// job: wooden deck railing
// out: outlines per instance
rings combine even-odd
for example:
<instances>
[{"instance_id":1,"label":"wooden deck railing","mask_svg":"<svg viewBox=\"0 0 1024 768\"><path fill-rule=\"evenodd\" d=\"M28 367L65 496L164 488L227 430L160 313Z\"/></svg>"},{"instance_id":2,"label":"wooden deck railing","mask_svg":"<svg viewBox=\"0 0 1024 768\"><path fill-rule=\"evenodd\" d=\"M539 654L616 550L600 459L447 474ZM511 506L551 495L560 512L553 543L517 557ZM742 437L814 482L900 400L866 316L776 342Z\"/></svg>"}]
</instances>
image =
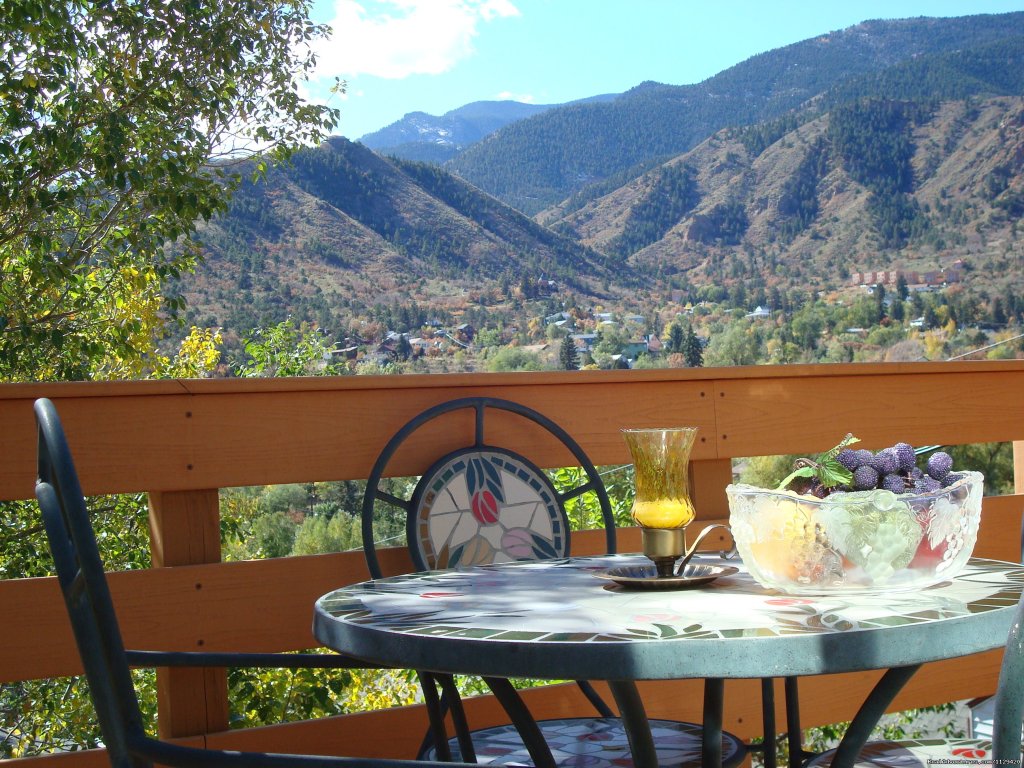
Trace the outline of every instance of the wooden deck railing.
<instances>
[{"instance_id":1,"label":"wooden deck railing","mask_svg":"<svg viewBox=\"0 0 1024 768\"><path fill-rule=\"evenodd\" d=\"M732 479L732 458L822 451L851 430L873 449L901 440L918 444L1024 441L1024 361L838 365L602 372L0 385L0 499L31 499L35 475L35 431L31 402L40 395L52 398L61 413L86 493L149 492L153 569L113 574L110 581L129 646L248 651L294 650L316 645L310 633L312 601L329 589L368 578L361 552L220 564L218 489L227 487L365 478L382 446L407 420L432 405L457 397L486 394L521 402L554 419L577 439L598 466L630 461L618 430L624 426L696 425L700 430L693 456L693 496L701 520L723 520L729 515L723 487ZM211 745L380 756L412 756L422 734L423 713L416 707L229 732L224 675L183 670L159 676L160 728L164 734ZM0 580L0 682L77 674L80 664L53 578ZM894 708L907 708L992 693L1000 654L992 653L926 666L899 697ZM805 724L821 724L848 719L876 674L810 678L801 687ZM986 498L977 555L1019 560L1024 463L1016 461L1017 495ZM501 445L530 445L530 458L549 468L573 463L566 452L540 432L497 413L488 427ZM683 681L642 684L642 692L652 716L700 719L700 684ZM450 426L420 432L393 460L394 475L414 475L459 440ZM726 728L742 735L759 736L759 699L756 681L731 681L727 687ZM570 686L528 691L528 702L541 716L567 716L587 709ZM101 750L10 762L69 766L105 764ZM489 696L471 702L470 717L479 725L502 722L502 713ZM601 536L587 533L573 539L576 553L600 552ZM403 552L389 549L383 562L394 571L409 567ZM623 552L640 546L635 530L622 533Z\"/></svg>"}]
</instances>

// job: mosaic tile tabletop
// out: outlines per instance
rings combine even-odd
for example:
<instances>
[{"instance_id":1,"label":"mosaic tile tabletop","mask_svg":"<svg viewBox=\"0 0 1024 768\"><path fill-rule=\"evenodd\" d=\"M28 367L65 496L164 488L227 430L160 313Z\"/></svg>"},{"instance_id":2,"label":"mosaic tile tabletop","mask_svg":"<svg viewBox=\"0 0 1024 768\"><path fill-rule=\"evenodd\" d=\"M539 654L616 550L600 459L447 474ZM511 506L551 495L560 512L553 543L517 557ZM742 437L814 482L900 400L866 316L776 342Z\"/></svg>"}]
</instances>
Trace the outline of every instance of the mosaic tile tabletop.
<instances>
[{"instance_id":1,"label":"mosaic tile tabletop","mask_svg":"<svg viewBox=\"0 0 1024 768\"><path fill-rule=\"evenodd\" d=\"M758 586L737 560L724 561L741 569L698 590L629 590L594 576L607 568L646 564L641 555L615 555L500 564L405 575L349 586L322 597L317 603L313 631L324 645L376 662L440 671L560 679L662 679L686 677L764 677L887 668L968 654L1003 646L1024 584L1024 567L974 558L957 578L924 590L794 597ZM707 557L700 562L723 564L718 558Z\"/></svg>"}]
</instances>

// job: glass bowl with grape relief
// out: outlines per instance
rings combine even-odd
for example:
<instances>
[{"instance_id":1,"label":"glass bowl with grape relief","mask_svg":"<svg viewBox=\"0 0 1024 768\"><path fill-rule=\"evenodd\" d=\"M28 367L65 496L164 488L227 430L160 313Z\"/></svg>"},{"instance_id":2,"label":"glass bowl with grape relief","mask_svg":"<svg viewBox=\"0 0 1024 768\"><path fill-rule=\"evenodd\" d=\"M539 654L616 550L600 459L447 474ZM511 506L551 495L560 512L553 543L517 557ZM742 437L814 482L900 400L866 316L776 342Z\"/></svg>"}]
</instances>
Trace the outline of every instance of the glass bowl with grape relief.
<instances>
[{"instance_id":1,"label":"glass bowl with grape relief","mask_svg":"<svg viewBox=\"0 0 1024 768\"><path fill-rule=\"evenodd\" d=\"M751 575L763 586L794 594L823 594L841 592L923 588L957 576L973 553L980 521L984 477L980 472L964 471L950 485L931 492L897 494L882 489L831 494L823 498L732 483L726 488L730 511L730 527L738 551Z\"/></svg>"}]
</instances>

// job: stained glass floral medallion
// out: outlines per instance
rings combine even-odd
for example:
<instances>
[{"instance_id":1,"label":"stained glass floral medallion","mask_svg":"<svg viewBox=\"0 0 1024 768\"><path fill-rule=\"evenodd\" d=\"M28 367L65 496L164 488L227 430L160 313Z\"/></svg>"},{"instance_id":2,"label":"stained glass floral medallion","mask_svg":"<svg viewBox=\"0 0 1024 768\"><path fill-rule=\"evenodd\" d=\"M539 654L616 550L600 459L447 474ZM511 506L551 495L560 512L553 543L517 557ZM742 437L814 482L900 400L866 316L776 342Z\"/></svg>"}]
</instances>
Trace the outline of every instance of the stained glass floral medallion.
<instances>
[{"instance_id":1,"label":"stained glass floral medallion","mask_svg":"<svg viewBox=\"0 0 1024 768\"><path fill-rule=\"evenodd\" d=\"M568 521L554 488L542 471L522 456L496 448L481 449L469 448L446 456L421 477L413 495L409 531L414 561L419 569L441 568L562 557L568 553Z\"/></svg>"}]
</instances>

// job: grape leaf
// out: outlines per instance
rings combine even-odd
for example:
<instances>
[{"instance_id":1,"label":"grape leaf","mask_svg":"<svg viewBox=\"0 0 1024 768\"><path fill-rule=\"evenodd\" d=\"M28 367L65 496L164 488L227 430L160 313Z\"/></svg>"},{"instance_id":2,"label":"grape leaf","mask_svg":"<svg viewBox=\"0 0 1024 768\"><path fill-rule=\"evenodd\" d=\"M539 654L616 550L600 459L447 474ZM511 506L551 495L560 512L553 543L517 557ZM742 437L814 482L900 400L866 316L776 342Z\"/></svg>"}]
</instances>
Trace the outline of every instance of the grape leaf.
<instances>
[{"instance_id":1,"label":"grape leaf","mask_svg":"<svg viewBox=\"0 0 1024 768\"><path fill-rule=\"evenodd\" d=\"M817 460L801 459L797 462L798 467L779 484L778 490L785 490L797 477L810 478L817 478L824 487L829 488L852 484L852 473L838 462L836 458L842 450L860 440L848 432L845 437L834 447L818 456Z\"/></svg>"},{"instance_id":2,"label":"grape leaf","mask_svg":"<svg viewBox=\"0 0 1024 768\"><path fill-rule=\"evenodd\" d=\"M794 480L799 477L810 478L815 476L815 469L809 466L804 466L795 470L780 483L777 490L785 490L790 484Z\"/></svg>"},{"instance_id":3,"label":"grape leaf","mask_svg":"<svg viewBox=\"0 0 1024 768\"><path fill-rule=\"evenodd\" d=\"M840 485L851 485L853 477L851 472L833 459L821 462L817 474L823 485L827 487L834 487Z\"/></svg>"}]
</instances>

